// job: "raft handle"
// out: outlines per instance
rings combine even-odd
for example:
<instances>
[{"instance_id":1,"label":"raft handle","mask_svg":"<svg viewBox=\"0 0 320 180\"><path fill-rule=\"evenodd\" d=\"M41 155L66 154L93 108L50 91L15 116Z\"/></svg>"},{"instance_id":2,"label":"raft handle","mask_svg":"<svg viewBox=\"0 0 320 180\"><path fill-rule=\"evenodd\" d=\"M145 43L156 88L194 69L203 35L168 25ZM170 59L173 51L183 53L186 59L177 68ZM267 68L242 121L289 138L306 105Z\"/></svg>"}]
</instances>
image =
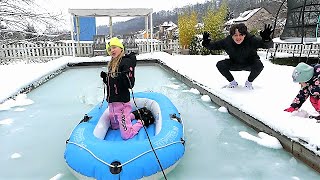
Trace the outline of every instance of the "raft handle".
<instances>
[{"instance_id":1,"label":"raft handle","mask_svg":"<svg viewBox=\"0 0 320 180\"><path fill-rule=\"evenodd\" d=\"M110 164L112 165L114 165L109 167L111 173L114 174L119 174L122 170L122 166L120 162L119 161L115 161Z\"/></svg>"},{"instance_id":2,"label":"raft handle","mask_svg":"<svg viewBox=\"0 0 320 180\"><path fill-rule=\"evenodd\" d=\"M170 118L172 119L176 119L180 124L181 122L181 118L179 117L174 113L175 114L170 114Z\"/></svg>"},{"instance_id":3,"label":"raft handle","mask_svg":"<svg viewBox=\"0 0 320 180\"><path fill-rule=\"evenodd\" d=\"M185 145L185 141L182 137L181 139L181 143L184 145Z\"/></svg>"},{"instance_id":4,"label":"raft handle","mask_svg":"<svg viewBox=\"0 0 320 180\"><path fill-rule=\"evenodd\" d=\"M91 116L87 116L89 115L85 114L83 119L79 122L79 124L83 122L87 122L93 117Z\"/></svg>"}]
</instances>

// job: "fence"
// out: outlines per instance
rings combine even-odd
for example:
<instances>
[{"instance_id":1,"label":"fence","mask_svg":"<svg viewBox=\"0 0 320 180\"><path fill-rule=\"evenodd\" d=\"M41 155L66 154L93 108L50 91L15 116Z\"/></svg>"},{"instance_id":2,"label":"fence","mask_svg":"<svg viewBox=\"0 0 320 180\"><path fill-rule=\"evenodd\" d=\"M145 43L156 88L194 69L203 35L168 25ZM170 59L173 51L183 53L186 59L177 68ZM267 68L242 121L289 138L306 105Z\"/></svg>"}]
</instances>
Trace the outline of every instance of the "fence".
<instances>
[{"instance_id":1,"label":"fence","mask_svg":"<svg viewBox=\"0 0 320 180\"><path fill-rule=\"evenodd\" d=\"M307 57L316 57L320 58L320 43L307 43L303 44L299 43L275 43L274 48L271 49L271 52L273 52L273 56L276 57L276 53L286 53L292 55L292 57L300 56Z\"/></svg>"},{"instance_id":2,"label":"fence","mask_svg":"<svg viewBox=\"0 0 320 180\"><path fill-rule=\"evenodd\" d=\"M73 56L73 51L72 42L64 42L48 43L38 42L36 43L28 43L8 45L0 45L0 63L5 64L8 62L15 60L20 60L35 61L39 60L44 61L54 59L63 56ZM286 53L293 56L308 56L316 57L320 58L320 43L306 44L296 44L292 43L288 44L284 43L275 43L274 47L269 50L275 56L277 52ZM176 54L181 53L181 51L178 40L172 40L167 42L157 41L153 42L149 42L149 44L145 41L137 43L138 50L140 54L145 53L151 52L151 47L153 47L153 52L159 52L163 51L171 54L176 52ZM93 56L93 42L80 42L79 44L75 42L75 52L76 56Z\"/></svg>"},{"instance_id":3,"label":"fence","mask_svg":"<svg viewBox=\"0 0 320 180\"><path fill-rule=\"evenodd\" d=\"M153 47L153 52L163 52L163 51L167 52L171 54L174 53L178 54L180 51L179 41L177 40L171 40L166 42L164 41L160 41L152 42L152 45L150 41L149 44L149 49L148 46L148 42L146 41L139 42L137 45L138 46L138 50L140 54L145 53L151 52L151 47Z\"/></svg>"},{"instance_id":4,"label":"fence","mask_svg":"<svg viewBox=\"0 0 320 180\"><path fill-rule=\"evenodd\" d=\"M38 43L23 43L8 45L1 45L0 52L0 60L9 62L13 60L21 59L26 60L35 60L40 58L44 60L49 59L54 59L63 56L73 56L73 51L72 42L58 42L54 43L50 42L51 43L36 42ZM153 44L149 43L149 49L147 41L137 43L139 54L144 53L151 52L151 47L153 46L153 52L162 51L170 51L175 53L179 53L179 44L178 39L174 41L164 42L153 42ZM76 56L93 56L93 42L80 42L79 44L75 42L75 52Z\"/></svg>"},{"instance_id":5,"label":"fence","mask_svg":"<svg viewBox=\"0 0 320 180\"><path fill-rule=\"evenodd\" d=\"M72 43L66 42L56 42L54 43L50 42L48 43L38 42L36 43L23 43L7 45L1 45L0 52L0 60L3 61L8 62L16 60L21 60L21 59L29 61L36 61L39 59L44 60L44 61L57 58L63 56L73 56L73 50ZM83 42L79 44L75 42L75 53L84 56L88 56L92 55L93 50L92 49L92 43L83 43ZM3 65L7 63L2 62Z\"/></svg>"}]
</instances>

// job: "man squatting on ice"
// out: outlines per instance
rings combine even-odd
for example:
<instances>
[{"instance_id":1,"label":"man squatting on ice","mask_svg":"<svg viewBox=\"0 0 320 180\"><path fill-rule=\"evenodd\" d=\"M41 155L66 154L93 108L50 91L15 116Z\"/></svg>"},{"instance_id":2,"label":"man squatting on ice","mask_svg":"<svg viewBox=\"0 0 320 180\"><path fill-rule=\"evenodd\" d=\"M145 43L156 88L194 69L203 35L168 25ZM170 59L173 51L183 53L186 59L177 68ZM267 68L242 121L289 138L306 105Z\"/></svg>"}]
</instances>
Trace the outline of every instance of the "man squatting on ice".
<instances>
[{"instance_id":1,"label":"man squatting on ice","mask_svg":"<svg viewBox=\"0 0 320 180\"><path fill-rule=\"evenodd\" d=\"M130 102L130 93L129 89L133 88L135 81L134 71L136 64L136 57L134 53L130 53L129 55L124 55L124 46L118 38L115 37L109 40L111 41L106 45L106 49L111 58L111 59L107 66L108 72L101 71L100 76L106 85L107 89L107 95L106 100L108 103L109 111L109 115L107 118L108 110L107 108L101 117L107 121L110 121L111 127L113 129L120 129L122 139L129 139L135 136L143 126L143 125L147 127L154 122L154 118L150 110L146 109L145 107L135 111L131 113L132 109ZM137 121L134 125L132 122L133 119L137 119Z\"/></svg>"},{"instance_id":2,"label":"man squatting on ice","mask_svg":"<svg viewBox=\"0 0 320 180\"><path fill-rule=\"evenodd\" d=\"M288 108L283 111L292 112L297 111L310 96L310 101L315 110L319 113L320 113L320 104L319 100L320 92L320 64L316 64L314 67L302 62L295 67L295 68L292 74L292 78L294 83L299 83L301 87L299 91L289 108ZM319 115L313 118L320 120L320 116Z\"/></svg>"},{"instance_id":3,"label":"man squatting on ice","mask_svg":"<svg viewBox=\"0 0 320 180\"><path fill-rule=\"evenodd\" d=\"M245 83L246 87L251 90L253 89L252 83L256 77L260 74L264 67L257 53L257 48L263 48L267 49L273 47L273 42L270 36L273 31L270 25L265 25L265 29L262 31L260 33L261 38L255 36L248 33L247 28L244 23L232 25L228 36L222 40L214 41L210 39L210 35L207 31L203 33L203 40L202 45L209 50L224 50L229 55L229 59L219 61L216 65L219 71L229 82L228 88L234 88L238 86L238 85L230 71L250 71L249 77Z\"/></svg>"}]
</instances>

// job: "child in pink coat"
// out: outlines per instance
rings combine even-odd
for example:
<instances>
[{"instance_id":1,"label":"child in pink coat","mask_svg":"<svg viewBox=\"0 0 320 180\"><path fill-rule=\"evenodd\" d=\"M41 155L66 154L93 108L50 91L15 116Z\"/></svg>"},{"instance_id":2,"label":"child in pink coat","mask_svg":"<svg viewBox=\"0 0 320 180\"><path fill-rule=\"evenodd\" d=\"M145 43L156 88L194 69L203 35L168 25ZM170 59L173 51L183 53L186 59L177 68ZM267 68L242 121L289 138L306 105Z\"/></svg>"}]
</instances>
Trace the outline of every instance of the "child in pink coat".
<instances>
[{"instance_id":1,"label":"child in pink coat","mask_svg":"<svg viewBox=\"0 0 320 180\"><path fill-rule=\"evenodd\" d=\"M294 70L292 75L293 81L299 83L301 87L298 94L297 94L289 108L285 109L285 111L290 112L292 112L298 110L307 99L308 98L309 98L312 105L317 112L320 112L320 64L316 64L314 67L302 62L297 65ZM319 118L320 120L320 116L318 116Z\"/></svg>"}]
</instances>

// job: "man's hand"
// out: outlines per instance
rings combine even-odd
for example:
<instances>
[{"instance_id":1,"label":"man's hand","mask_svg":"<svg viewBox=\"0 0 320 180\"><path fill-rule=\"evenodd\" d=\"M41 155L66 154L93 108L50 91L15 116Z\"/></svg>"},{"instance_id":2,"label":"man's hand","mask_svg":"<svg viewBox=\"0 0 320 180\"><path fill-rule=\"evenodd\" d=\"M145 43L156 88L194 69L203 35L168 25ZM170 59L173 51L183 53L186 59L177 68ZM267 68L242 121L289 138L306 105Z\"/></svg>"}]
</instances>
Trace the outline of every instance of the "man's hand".
<instances>
[{"instance_id":1,"label":"man's hand","mask_svg":"<svg viewBox=\"0 0 320 180\"><path fill-rule=\"evenodd\" d=\"M271 41L271 37L270 37L272 32L275 30L271 28L273 27L269 24L267 25L266 23L263 31L260 31L260 35L263 40L266 41Z\"/></svg>"},{"instance_id":2,"label":"man's hand","mask_svg":"<svg viewBox=\"0 0 320 180\"><path fill-rule=\"evenodd\" d=\"M203 34L203 38L202 45L205 46L209 44L210 42L211 41L209 32L205 31Z\"/></svg>"}]
</instances>

